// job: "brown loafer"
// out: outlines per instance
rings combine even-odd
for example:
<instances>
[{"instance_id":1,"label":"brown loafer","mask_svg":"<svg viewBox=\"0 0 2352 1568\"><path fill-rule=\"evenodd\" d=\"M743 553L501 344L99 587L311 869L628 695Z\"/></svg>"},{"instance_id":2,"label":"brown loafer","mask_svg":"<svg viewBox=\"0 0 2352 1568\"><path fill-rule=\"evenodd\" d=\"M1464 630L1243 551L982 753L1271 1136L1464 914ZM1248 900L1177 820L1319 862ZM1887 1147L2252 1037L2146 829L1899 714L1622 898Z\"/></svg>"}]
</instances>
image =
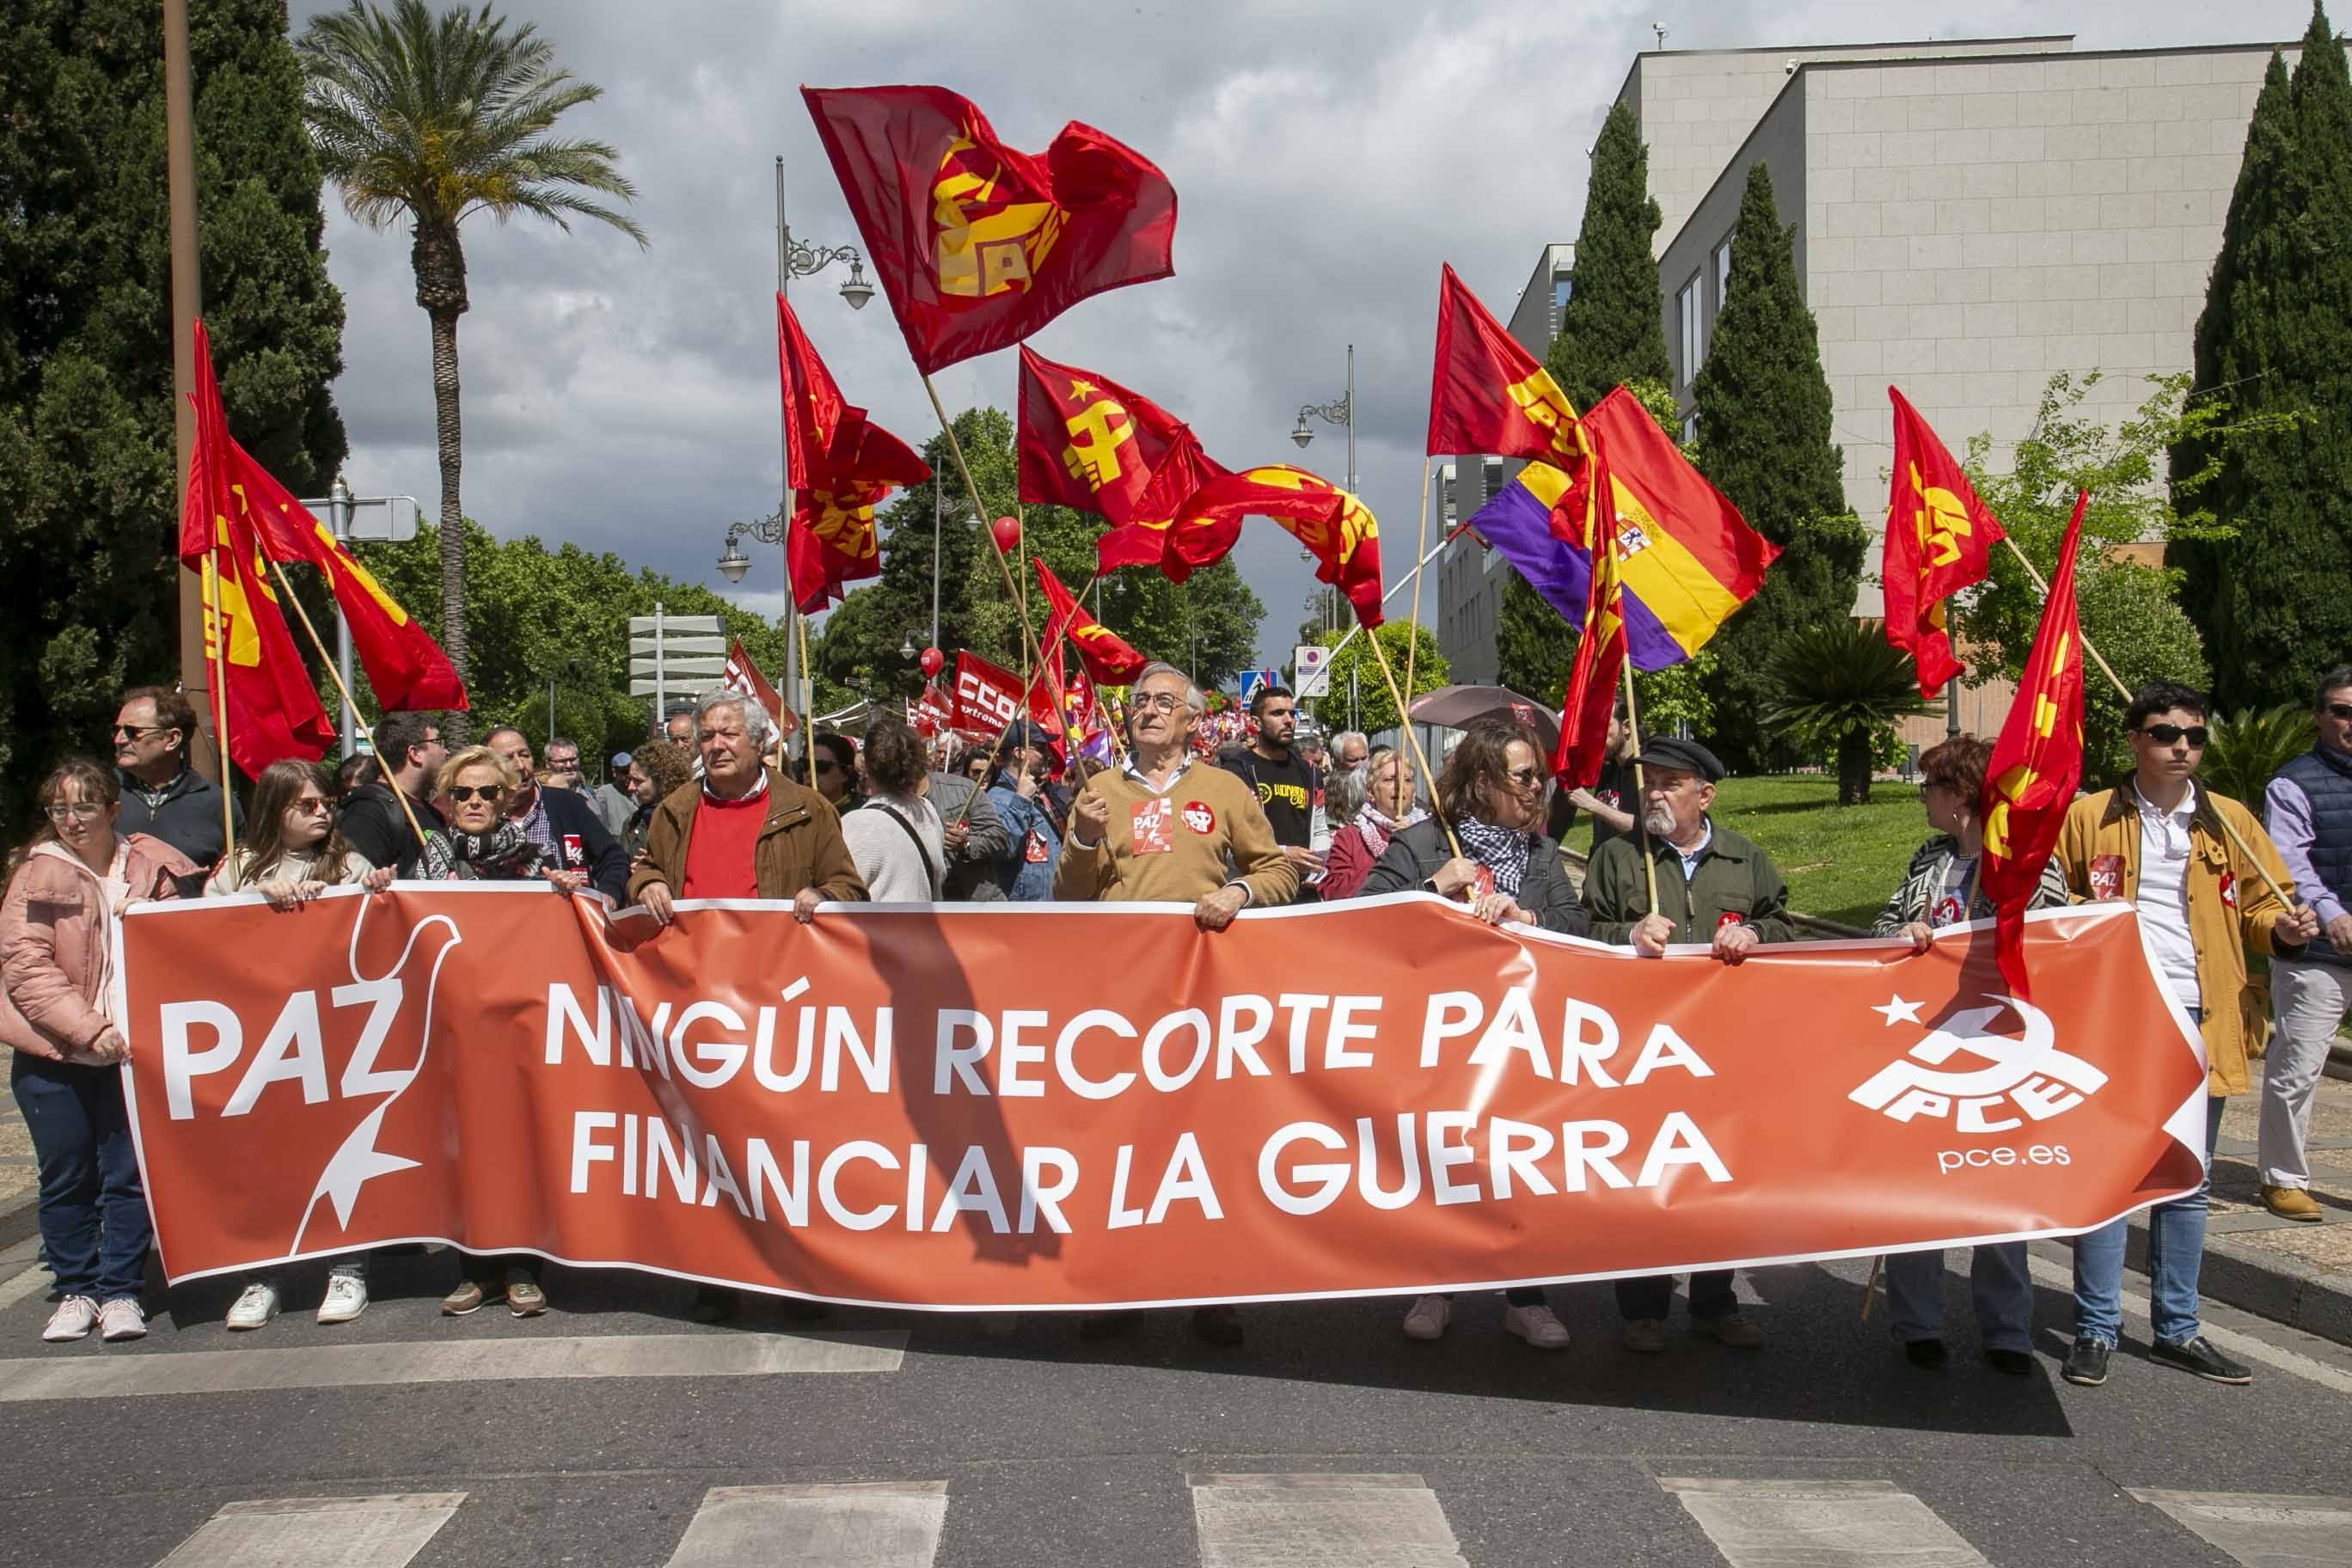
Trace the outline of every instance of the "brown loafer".
<instances>
[{"instance_id":1,"label":"brown loafer","mask_svg":"<svg viewBox=\"0 0 2352 1568\"><path fill-rule=\"evenodd\" d=\"M2273 1215L2288 1220L2316 1224L2324 1219L2325 1212L2305 1189L2263 1184L2259 1190L2261 1201Z\"/></svg>"},{"instance_id":2,"label":"brown loafer","mask_svg":"<svg viewBox=\"0 0 2352 1568\"><path fill-rule=\"evenodd\" d=\"M444 1315L454 1316L468 1315L505 1295L506 1288L502 1281L464 1279L442 1300L441 1310Z\"/></svg>"},{"instance_id":3,"label":"brown loafer","mask_svg":"<svg viewBox=\"0 0 2352 1568\"><path fill-rule=\"evenodd\" d=\"M505 1295L511 1312L517 1318L539 1315L546 1311L548 1303L541 1286L534 1279L511 1279L505 1287Z\"/></svg>"}]
</instances>

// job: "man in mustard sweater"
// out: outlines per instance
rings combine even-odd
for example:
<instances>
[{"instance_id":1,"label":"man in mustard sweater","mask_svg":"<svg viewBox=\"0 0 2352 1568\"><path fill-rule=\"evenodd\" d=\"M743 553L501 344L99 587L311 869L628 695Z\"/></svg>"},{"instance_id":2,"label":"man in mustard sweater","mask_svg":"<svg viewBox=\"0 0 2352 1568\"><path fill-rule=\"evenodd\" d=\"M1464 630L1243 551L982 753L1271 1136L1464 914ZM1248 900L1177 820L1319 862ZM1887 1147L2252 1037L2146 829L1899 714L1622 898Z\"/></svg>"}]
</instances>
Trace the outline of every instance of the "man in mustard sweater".
<instances>
[{"instance_id":1,"label":"man in mustard sweater","mask_svg":"<svg viewBox=\"0 0 2352 1568\"><path fill-rule=\"evenodd\" d=\"M1193 755L1190 745L1206 702L1186 674L1165 663L1153 663L1137 679L1129 704L1131 753L1124 768L1097 774L1074 802L1067 841L1053 885L1056 900L1191 902L1202 931L1223 931L1244 907L1282 905L1293 900L1298 881L1251 788L1234 774Z\"/></svg>"}]
</instances>

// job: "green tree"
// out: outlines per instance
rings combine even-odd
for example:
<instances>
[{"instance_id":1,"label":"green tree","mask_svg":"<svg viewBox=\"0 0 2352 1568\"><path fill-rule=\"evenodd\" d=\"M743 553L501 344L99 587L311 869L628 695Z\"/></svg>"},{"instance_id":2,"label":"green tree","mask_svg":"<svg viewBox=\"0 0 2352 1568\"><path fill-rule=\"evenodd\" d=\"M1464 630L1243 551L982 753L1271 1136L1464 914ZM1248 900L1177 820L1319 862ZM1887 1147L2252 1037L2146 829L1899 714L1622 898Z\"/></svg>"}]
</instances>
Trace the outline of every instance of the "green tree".
<instances>
[{"instance_id":1,"label":"green tree","mask_svg":"<svg viewBox=\"0 0 2352 1568\"><path fill-rule=\"evenodd\" d=\"M0 640L0 823L22 824L40 773L61 753L106 753L106 724L122 686L176 679L179 579L161 14L148 0L21 0L0 16L0 577L18 584L9 635ZM329 386L341 369L341 300L325 269L318 163L301 125L301 75L286 39L283 0L216 0L194 9L190 37L205 312L234 435L297 494L320 494L347 451Z\"/></svg>"},{"instance_id":2,"label":"green tree","mask_svg":"<svg viewBox=\"0 0 2352 1568\"><path fill-rule=\"evenodd\" d=\"M2352 260L2342 242L2352 227L2352 76L2322 6L2315 5L2293 78L2274 54L2253 115L2194 343L2196 393L2225 396L2242 414L2293 416L2262 435L2208 429L2174 448L2174 473L2196 476L2216 462L2219 469L2199 503L2211 508L2229 536L2174 539L2165 558L2183 574L2182 605L2202 632L2215 668L2215 700L2229 709L2304 700L2315 679L2352 645Z\"/></svg>"},{"instance_id":3,"label":"green tree","mask_svg":"<svg viewBox=\"0 0 2352 1568\"><path fill-rule=\"evenodd\" d=\"M512 27L486 5L478 10L460 5L436 16L421 0L396 0L389 15L362 0L351 0L346 9L312 17L298 47L308 79L306 110L321 164L354 219L379 232L397 223L410 227L417 301L429 316L440 479L441 598L451 631L444 647L461 678L469 673L460 483L463 453L457 321L469 308L460 225L485 211L502 224L520 215L547 219L568 232L572 216L603 222L646 244L637 223L593 197L634 198L635 187L616 170L617 150L601 142L554 136L555 123L566 111L601 98L603 90L555 65L553 48L527 23ZM452 740L462 743L467 731L462 714L449 725Z\"/></svg>"},{"instance_id":4,"label":"green tree","mask_svg":"<svg viewBox=\"0 0 2352 1568\"><path fill-rule=\"evenodd\" d=\"M1699 468L1759 532L1782 549L1756 595L1717 636L1719 660L1711 681L1717 749L1735 771L1785 764L1795 760L1787 737L1768 728L1762 717L1772 690L1771 656L1800 631L1851 617L1868 535L1845 505L1840 449L1832 440L1832 397L1821 363L1815 320L1804 302L1792 256L1792 230L1780 225L1768 167L1751 163L1733 237L1730 270L1708 357L1695 380Z\"/></svg>"},{"instance_id":5,"label":"green tree","mask_svg":"<svg viewBox=\"0 0 2352 1568\"><path fill-rule=\"evenodd\" d=\"M2084 413L2082 405L2102 378L2095 372L2050 377L2029 436L2002 452L1981 432L1968 442L1966 466L1981 499L2045 582L2052 572L2078 491L2089 491L2077 563L2078 623L2084 637L2132 688L2160 679L2202 687L2210 673L2196 629L2173 598L2176 574L2145 563L2148 544L2209 539L2216 531L2210 513L2195 505L2228 442L2271 430L2292 416L2239 416L2218 397L2191 398L2187 374L2149 378L2150 394L2135 414L2112 426ZM1992 669L2014 679L2023 672L2044 598L2009 549L1991 552L1990 576L1958 610L1958 646L1982 674ZM2085 669L2086 777L2113 777L2130 764L2122 728L2123 700L2094 664ZM2163 455L2210 444L2216 455L2197 471L2176 466L2169 488L2158 482Z\"/></svg>"},{"instance_id":6,"label":"green tree","mask_svg":"<svg viewBox=\"0 0 2352 1568\"><path fill-rule=\"evenodd\" d=\"M1769 671L1772 682L1762 715L1769 723L1784 728L1803 745L1831 752L1839 783L1838 805L1868 805L1876 745L1904 718L1933 711L1917 692L1917 671L1910 656L1889 646L1881 622L1841 619L1799 629L1773 650Z\"/></svg>"},{"instance_id":7,"label":"green tree","mask_svg":"<svg viewBox=\"0 0 2352 1568\"><path fill-rule=\"evenodd\" d=\"M1546 357L1548 369L1575 408L1587 408L1617 384L1644 378L1664 385L1671 377L1653 237L1662 222L1660 208L1646 188L1647 153L1633 107L1622 100L1611 107L1593 149L1586 202L1560 326Z\"/></svg>"},{"instance_id":8,"label":"green tree","mask_svg":"<svg viewBox=\"0 0 2352 1568\"><path fill-rule=\"evenodd\" d=\"M1372 633L1321 632L1310 640L1326 647L1346 643L1328 662L1328 682L1323 697L1312 700L1319 721L1328 732L1347 726L1372 735L1398 725L1399 718L1379 658L1367 643L1368 637L1376 636L1400 686L1404 682L1407 649L1414 649L1410 700L1446 685L1451 672L1433 635L1426 626L1416 628L1408 621L1386 620ZM1352 689L1354 717L1349 719Z\"/></svg>"}]
</instances>

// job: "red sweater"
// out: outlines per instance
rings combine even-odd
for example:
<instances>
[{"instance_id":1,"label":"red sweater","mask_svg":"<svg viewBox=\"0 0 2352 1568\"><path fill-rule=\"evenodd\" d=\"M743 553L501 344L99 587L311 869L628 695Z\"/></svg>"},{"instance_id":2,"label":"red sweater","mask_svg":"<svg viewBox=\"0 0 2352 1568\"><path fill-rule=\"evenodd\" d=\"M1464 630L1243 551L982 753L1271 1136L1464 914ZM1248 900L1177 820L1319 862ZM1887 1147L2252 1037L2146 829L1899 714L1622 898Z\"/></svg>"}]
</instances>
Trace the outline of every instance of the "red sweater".
<instances>
[{"instance_id":1,"label":"red sweater","mask_svg":"<svg viewBox=\"0 0 2352 1568\"><path fill-rule=\"evenodd\" d=\"M698 802L688 837L681 899L755 899L759 897L754 861L755 849L770 802L766 790L736 801L720 801L705 793Z\"/></svg>"}]
</instances>

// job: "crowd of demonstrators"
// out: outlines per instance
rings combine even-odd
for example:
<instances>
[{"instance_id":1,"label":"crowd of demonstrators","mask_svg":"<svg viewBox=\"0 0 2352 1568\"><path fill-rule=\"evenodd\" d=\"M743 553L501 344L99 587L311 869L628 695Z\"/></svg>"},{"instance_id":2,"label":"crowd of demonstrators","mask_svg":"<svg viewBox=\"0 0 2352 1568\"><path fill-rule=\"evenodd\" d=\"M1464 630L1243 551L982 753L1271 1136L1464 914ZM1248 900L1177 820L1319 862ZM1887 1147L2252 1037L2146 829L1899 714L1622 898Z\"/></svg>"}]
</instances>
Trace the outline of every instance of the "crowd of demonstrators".
<instances>
[{"instance_id":1,"label":"crowd of demonstrators","mask_svg":"<svg viewBox=\"0 0 2352 1568\"><path fill-rule=\"evenodd\" d=\"M1256 729L1247 741L1220 748L1216 762L1248 784L1300 885L1294 902L1316 902L1324 863L1315 847L1316 810L1323 791L1320 769L1295 745L1300 734L1295 697L1285 689L1271 684L1259 686L1253 695L1249 710Z\"/></svg>"},{"instance_id":2,"label":"crowd of demonstrators","mask_svg":"<svg viewBox=\"0 0 2352 1568\"><path fill-rule=\"evenodd\" d=\"M1969 921L1990 921L1996 911L1980 887L1979 872L1985 829L1979 805L1992 745L1975 736L1959 734L1926 751L1918 759L1922 804L1931 833L1909 862L1903 880L1872 924L1874 936L1906 938L1917 952L1928 950L1936 931ZM2021 1375L2030 1373L2032 1292L2024 1242L1978 1245L1970 1264L1971 1296L1986 1360L2001 1372ZM1942 1337L1944 1258L1940 1251L1917 1251L1889 1256L1885 1265L1891 1329L1910 1362L1929 1369L1944 1364L1949 1353ZM2030 907L2058 907L2069 902L2063 869L2053 857L2047 864Z\"/></svg>"},{"instance_id":3,"label":"crowd of demonstrators","mask_svg":"<svg viewBox=\"0 0 2352 1568\"><path fill-rule=\"evenodd\" d=\"M948 901L1002 901L1003 896L996 881L996 863L1009 847L1009 836L988 795L986 774L976 780L967 773L932 769L928 774L929 801L941 818L945 858L942 897ZM909 729L918 758L928 767L928 752ZM868 730L866 771L871 784L873 731ZM982 749L973 753L986 761L989 754Z\"/></svg>"},{"instance_id":4,"label":"crowd of demonstrators","mask_svg":"<svg viewBox=\"0 0 2352 1568\"><path fill-rule=\"evenodd\" d=\"M112 734L121 801L121 834L147 835L169 845L197 868L216 864L225 851L221 788L191 767L188 755L199 731L196 713L184 694L168 687L139 687L126 693L119 708ZM231 796L229 816L239 832L243 829L243 806ZM200 890L194 883L183 887L184 895L194 896Z\"/></svg>"},{"instance_id":5,"label":"crowd of demonstrators","mask_svg":"<svg viewBox=\"0 0 2352 1568\"><path fill-rule=\"evenodd\" d=\"M985 786L993 770L991 754L985 747L974 746L964 752L952 771L964 780Z\"/></svg>"},{"instance_id":6,"label":"crowd of demonstrators","mask_svg":"<svg viewBox=\"0 0 2352 1568\"><path fill-rule=\"evenodd\" d=\"M201 869L159 836L121 831L122 791L114 771L78 759L55 768L37 792L44 820L11 864L0 911L0 1036L11 1048L11 1089L36 1151L39 1234L59 1300L41 1336L51 1343L81 1340L96 1328L108 1342L140 1338L146 1331L140 1298L152 1232L118 1065L129 1055L111 990L112 931L122 909L143 900L174 900ZM136 715L127 703L117 739Z\"/></svg>"},{"instance_id":7,"label":"crowd of demonstrators","mask_svg":"<svg viewBox=\"0 0 2352 1568\"><path fill-rule=\"evenodd\" d=\"M1544 762L1527 731L1505 721L1483 721L1470 726L1453 751L1435 784L1436 816L1395 828L1361 887L1365 896L1426 889L1446 898L1465 897L1476 917L1493 925L1513 921L1567 935L1584 935L1591 922L1571 887L1555 842L1538 832L1546 780ZM1533 1347L1549 1351L1566 1347L1570 1336L1538 1287L1507 1289L1503 1327ZM1442 1337L1452 1315L1449 1298L1433 1293L1415 1300L1403 1321L1406 1336L1429 1342Z\"/></svg>"},{"instance_id":8,"label":"crowd of demonstrators","mask_svg":"<svg viewBox=\"0 0 2352 1568\"><path fill-rule=\"evenodd\" d=\"M1334 776L1327 787L1327 807L1337 824L1327 858L1322 891L1327 900L1347 899L1358 894L1395 834L1427 816L1418 801L1413 759L1401 749L1381 748L1370 752L1364 766Z\"/></svg>"},{"instance_id":9,"label":"crowd of demonstrators","mask_svg":"<svg viewBox=\"0 0 2352 1568\"><path fill-rule=\"evenodd\" d=\"M841 819L841 833L869 897L877 902L936 902L943 900L947 848L941 814L931 799L934 777L920 739L900 720L882 716L868 726L864 750L869 795L862 806Z\"/></svg>"},{"instance_id":10,"label":"crowd of demonstrators","mask_svg":"<svg viewBox=\"0 0 2352 1568\"><path fill-rule=\"evenodd\" d=\"M544 784L537 775L530 742L520 731L503 726L488 735L485 742L506 763L515 777L505 805L506 815L541 852L548 864L562 870L584 873L588 886L615 900L622 895L627 876L627 858L618 843L598 819L585 798L571 789Z\"/></svg>"},{"instance_id":11,"label":"crowd of demonstrators","mask_svg":"<svg viewBox=\"0 0 2352 1568\"><path fill-rule=\"evenodd\" d=\"M338 835L373 866L391 866L401 879L416 875L424 847L419 836L446 826L434 803L438 774L448 757L437 715L419 712L398 712L383 715L373 731L374 748L381 763L350 789L340 803L335 826ZM388 770L394 782L387 784L383 773Z\"/></svg>"},{"instance_id":12,"label":"crowd of demonstrators","mask_svg":"<svg viewBox=\"0 0 2352 1568\"><path fill-rule=\"evenodd\" d=\"M2075 897L2132 902L2166 988L2200 1032L2210 1066L2203 1155L2209 1176L2192 1194L2154 1206L2147 1222L2154 1359L2217 1382L2248 1384L2252 1372L2215 1347L2201 1332L2197 1308L2212 1156L2227 1097L2249 1090L2249 1050L2266 1021L2249 981L2248 952L2298 957L2321 931L2310 904L2288 907L2269 890L2288 878L2258 819L2242 804L2200 788L2194 777L2208 738L2205 696L2186 687L2159 682L2139 690L2125 711L2135 771L2113 788L2074 800L2055 850ZM2119 1334L2126 1224L2121 1220L2074 1240L2074 1340L2062 1372L2067 1381L2086 1385L2104 1384Z\"/></svg>"},{"instance_id":13,"label":"crowd of demonstrators","mask_svg":"<svg viewBox=\"0 0 2352 1568\"><path fill-rule=\"evenodd\" d=\"M1016 724L1004 739L996 754L997 772L988 792L989 801L1004 828L1006 846L997 856L994 868L996 885L1007 900L1018 902L1044 901L1052 899L1055 872L1061 853L1062 837L1046 791L1051 757L1024 724Z\"/></svg>"},{"instance_id":14,"label":"crowd of demonstrators","mask_svg":"<svg viewBox=\"0 0 2352 1568\"><path fill-rule=\"evenodd\" d=\"M1367 736L1361 731L1349 730L1340 731L1332 737L1328 773L1334 778L1360 771L1371 759L1372 748Z\"/></svg>"},{"instance_id":15,"label":"crowd of demonstrators","mask_svg":"<svg viewBox=\"0 0 2352 1568\"><path fill-rule=\"evenodd\" d=\"M2352 666L2333 668L2319 679L2313 706L2317 735L2313 748L2287 763L2267 787L2264 805L2267 830L2302 901L2312 909L2320 928L2299 954L2274 953L2269 969L2274 1029L2264 1059L2257 1140L2260 1197L2271 1213L2293 1221L2317 1222L2324 1215L2309 1193L2308 1130L2315 1091L2352 998Z\"/></svg>"}]
</instances>

